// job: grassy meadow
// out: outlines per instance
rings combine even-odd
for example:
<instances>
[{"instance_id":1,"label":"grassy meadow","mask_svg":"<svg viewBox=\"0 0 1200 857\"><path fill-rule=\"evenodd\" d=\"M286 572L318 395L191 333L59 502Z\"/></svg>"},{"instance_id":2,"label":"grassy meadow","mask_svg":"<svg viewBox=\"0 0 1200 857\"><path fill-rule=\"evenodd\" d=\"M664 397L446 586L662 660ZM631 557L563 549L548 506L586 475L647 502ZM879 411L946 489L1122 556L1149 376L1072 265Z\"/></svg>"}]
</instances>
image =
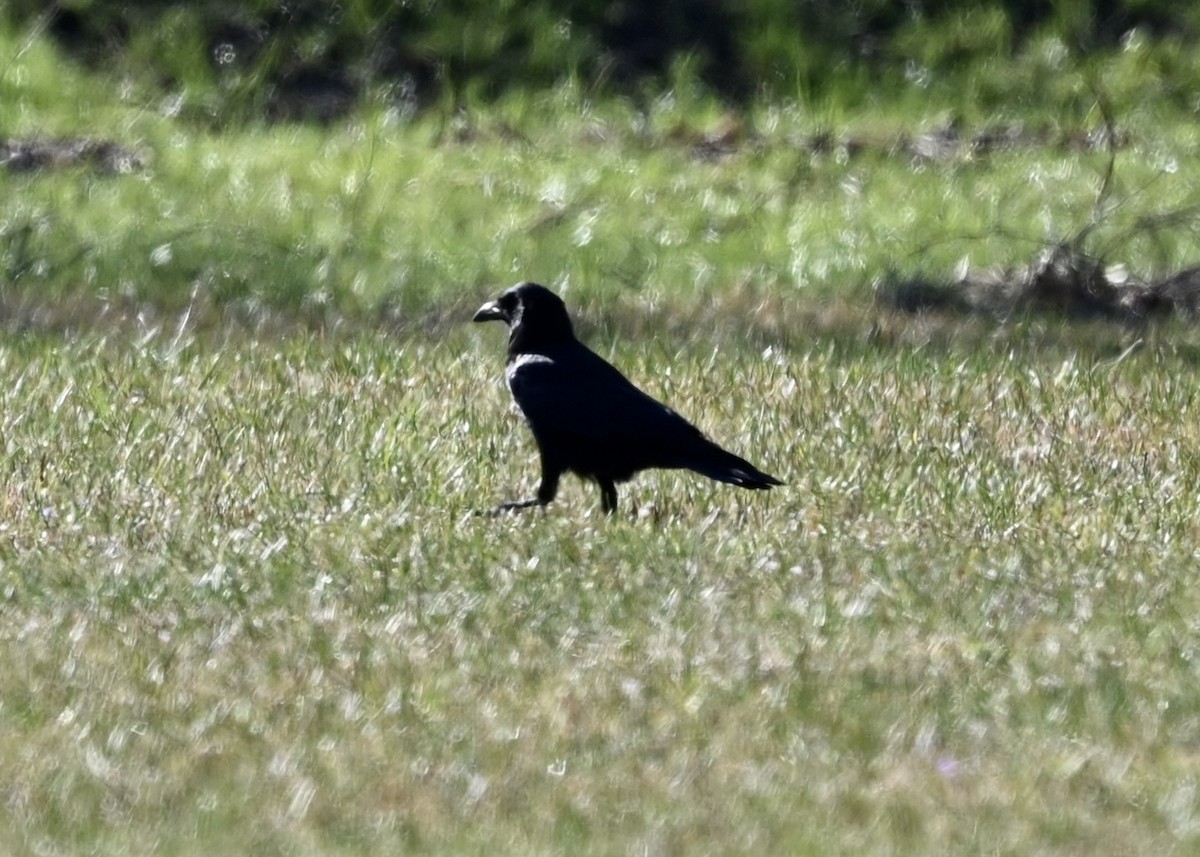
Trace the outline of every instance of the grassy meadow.
<instances>
[{"instance_id":1,"label":"grassy meadow","mask_svg":"<svg viewBox=\"0 0 1200 857\"><path fill-rule=\"evenodd\" d=\"M259 125L214 132L182 121L174 98L68 66L43 39L0 35L0 127L8 138L92 134L133 148L146 166L111 176L81 167L0 175L0 467L0 846L7 854L648 854L911 855L1189 854L1200 845L1200 592L1193 584L1200 527L1200 336L1186 320L1131 326L1041 316L1003 320L899 314L876 303L874 286L891 272L953 278L959 269L1025 265L1052 243L1081 234L1086 251L1144 276L1195 263L1196 122L1166 91L1169 62L1144 43L1038 91L1035 61L993 79L1029 81L1029 92L993 112L965 108L948 84L848 108L832 102L765 105L735 116L686 86L642 109L618 100L595 103L571 87L460 112L409 116L374 108L327 128ZM621 514L605 520L595 488L568 477L550 510L488 519L473 512L536 486L536 450L503 388L500 326L467 323L481 300L526 277L564 294L584 338L637 382L788 485L771 493L743 492L682 473L646 473L621 490ZM1051 128L1051 141L1103 126L1087 85L1099 75L1124 135L1105 191L1110 152L1052 144L920 160L896 154L895 139L962 122ZM871 142L861 153L804 144L824 132Z\"/></svg>"}]
</instances>

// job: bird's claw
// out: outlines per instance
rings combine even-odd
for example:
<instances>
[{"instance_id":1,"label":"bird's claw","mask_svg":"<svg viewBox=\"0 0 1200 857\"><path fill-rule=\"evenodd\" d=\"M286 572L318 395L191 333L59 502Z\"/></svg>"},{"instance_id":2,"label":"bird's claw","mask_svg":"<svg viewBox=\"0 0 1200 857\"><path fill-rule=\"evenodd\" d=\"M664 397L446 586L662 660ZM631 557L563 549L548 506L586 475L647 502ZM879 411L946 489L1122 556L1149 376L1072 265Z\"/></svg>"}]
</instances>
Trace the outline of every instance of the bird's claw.
<instances>
[{"instance_id":1,"label":"bird's claw","mask_svg":"<svg viewBox=\"0 0 1200 857\"><path fill-rule=\"evenodd\" d=\"M528 508L539 506L545 507L539 500L533 498L527 500L511 502L498 505L489 509L475 511L475 516L499 517L504 514L516 512Z\"/></svg>"}]
</instances>

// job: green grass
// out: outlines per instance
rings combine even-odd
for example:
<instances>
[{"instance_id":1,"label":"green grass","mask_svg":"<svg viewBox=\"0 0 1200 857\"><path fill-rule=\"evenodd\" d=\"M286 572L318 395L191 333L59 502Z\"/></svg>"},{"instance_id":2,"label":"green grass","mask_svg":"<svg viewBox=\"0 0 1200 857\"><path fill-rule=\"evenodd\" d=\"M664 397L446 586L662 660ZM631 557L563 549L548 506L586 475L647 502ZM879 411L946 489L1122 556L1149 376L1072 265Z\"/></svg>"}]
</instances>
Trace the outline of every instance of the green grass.
<instances>
[{"instance_id":1,"label":"green grass","mask_svg":"<svg viewBox=\"0 0 1200 857\"><path fill-rule=\"evenodd\" d=\"M1098 77L1113 94L1113 113L1131 141L1119 154L1107 205L1086 249L1147 275L1196 262L1194 218L1157 232L1139 228L1139 218L1195 208L1196 190L1179 172L1200 141L1192 123L1162 94L1159 67L1133 49L1103 72L1062 71L1070 94L1052 91L1039 103L1028 90L988 117L963 112L940 84L933 95L918 89L847 110L823 104L775 104L735 117L684 85L641 111L624 102L593 103L576 89L513 97L485 111L404 119L386 111L365 110L357 119L329 129L290 126L198 131L135 86L124 93L63 65L43 44L6 37L14 58L0 72L0 127L11 137L91 133L141 151L149 166L135 175L101 176L80 169L0 176L6 204L0 223L0 277L10 295L81 305L86 318L101 306L209 310L219 316L258 319L278 313L320 326L341 320L411 327L459 314L500 285L531 277L557 287L597 313L619 307L697 312L715 295L763 294L784 302L864 295L886 270L946 277L961 266L1019 265L1090 223L1109 155L1053 148L916 163L888 151L898 135L933 130L958 117L972 130L1018 121L1058 137L1103 127L1087 80ZM862 156L814 155L807 141L827 130L871 144ZM733 150L714 162L697 156L696 141L732 128ZM1037 77L1022 65L1031 91Z\"/></svg>"},{"instance_id":2,"label":"green grass","mask_svg":"<svg viewBox=\"0 0 1200 857\"><path fill-rule=\"evenodd\" d=\"M1196 846L1196 706L1194 555L1200 495L1194 384L1172 346L1152 343L1116 360L1021 348L1000 356L900 345L757 352L692 345L672 350L670 377L655 379L663 357L628 347L615 356L637 378L789 483L768 495L748 494L682 474L645 475L627 488L616 520L601 517L595 491L570 481L550 512L490 519L470 511L529 489L536 478L535 453L498 383L499 332L481 328L434 345L375 336L249 342L11 339L0 354L6 481L0 548L4 603L0 770L10 811L3 835L15 850L95 845L105 852L393 853L397 850L628 853L1157 853Z\"/></svg>"},{"instance_id":3,"label":"green grass","mask_svg":"<svg viewBox=\"0 0 1200 857\"><path fill-rule=\"evenodd\" d=\"M0 346L0 842L8 853L307 854L1187 854L1200 840L1196 553L1200 513L1196 365L1200 335L1181 322L1133 329L1032 318L1008 324L893 316L871 304L871 284L890 269L948 273L958 264L1017 265L1089 221L1106 156L1034 150L916 165L886 154L813 157L796 142L829 125L880 138L941 124L945 104L814 116L809 105L761 107L732 156L700 161L688 141L730 119L712 105L662 99L645 118L623 103L591 105L570 90L498 105L490 113L395 122L382 113L326 130L263 127L204 134L67 68L35 42L0 74L0 122L8 135L96 133L148 149L145 175L0 174L0 304L7 314ZM527 275L564 291L588 341L642 385L788 485L764 495L674 473L646 473L622 490L621 515L606 521L595 489L569 480L548 512L489 519L472 513L536 485L536 451L502 388L502 331L466 323L482 296ZM1194 126L1159 103L1118 103L1133 140L1118 156L1115 201L1088 247L1141 272L1195 262L1190 232L1133 233L1138 216L1194 205ZM1146 84L1126 68L1124 92Z\"/></svg>"}]
</instances>

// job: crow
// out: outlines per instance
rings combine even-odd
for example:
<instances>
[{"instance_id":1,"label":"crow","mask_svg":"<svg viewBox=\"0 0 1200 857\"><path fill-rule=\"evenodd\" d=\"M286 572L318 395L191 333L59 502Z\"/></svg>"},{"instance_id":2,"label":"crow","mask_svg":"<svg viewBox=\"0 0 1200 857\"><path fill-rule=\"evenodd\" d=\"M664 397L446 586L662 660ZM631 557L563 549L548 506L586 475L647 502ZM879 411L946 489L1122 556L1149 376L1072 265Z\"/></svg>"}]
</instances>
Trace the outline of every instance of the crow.
<instances>
[{"instance_id":1,"label":"crow","mask_svg":"<svg viewBox=\"0 0 1200 857\"><path fill-rule=\"evenodd\" d=\"M504 321L510 331L505 375L511 392L535 438L541 458L541 482L534 498L499 505L495 512L547 505L555 498L561 475L568 470L599 485L603 512L611 515L617 507L617 483L628 481L636 472L650 468L683 468L748 489L766 489L783 483L712 442L682 416L638 389L615 368L576 339L564 302L555 293L536 283L522 282L504 291L496 300L484 304L474 315L473 322Z\"/></svg>"}]
</instances>

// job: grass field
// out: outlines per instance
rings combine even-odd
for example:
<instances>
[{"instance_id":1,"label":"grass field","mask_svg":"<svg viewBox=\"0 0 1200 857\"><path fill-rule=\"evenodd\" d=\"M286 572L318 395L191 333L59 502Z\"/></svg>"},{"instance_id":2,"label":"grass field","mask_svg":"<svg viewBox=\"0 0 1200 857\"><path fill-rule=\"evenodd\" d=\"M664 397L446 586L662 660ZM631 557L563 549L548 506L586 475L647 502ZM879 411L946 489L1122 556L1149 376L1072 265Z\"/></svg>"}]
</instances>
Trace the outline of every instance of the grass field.
<instances>
[{"instance_id":1,"label":"grass field","mask_svg":"<svg viewBox=\"0 0 1200 857\"><path fill-rule=\"evenodd\" d=\"M1020 265L1090 222L1109 156L1051 147L919 162L876 150L816 156L796 142L832 124L879 141L941 126L944 113L837 112L766 106L740 130L713 104L664 100L649 117L561 92L480 114L403 122L375 113L330 129L265 128L202 133L115 86L59 68L46 45L7 39L15 59L0 74L0 116L9 135L94 133L146 151L146 171L1 173L0 292L7 318L0 348L0 616L0 847L12 854L1110 854L1190 854L1200 843L1200 597L1192 584L1200 522L1199 335L1183 321L1129 328L1035 317L1008 321L894 315L872 303L872 284L891 269L950 277L957 266ZM763 495L676 473L646 474L622 491L622 514L604 519L595 489L569 480L548 512L484 519L473 510L525 494L536 481L536 453L501 384L502 332L466 323L480 299L525 276L564 292L587 340L634 379L788 485ZM1196 133L1185 115L1130 97L1115 104L1130 137L1088 250L1143 272L1195 263L1188 218L1158 232L1136 229L1140 217L1193 206ZM1145 92L1154 74L1127 57L1118 64L1120 92ZM696 142L725 128L736 145L712 160ZM1094 129L1098 119L1083 109L1063 120ZM1015 106L1042 122L1050 107Z\"/></svg>"}]
</instances>

